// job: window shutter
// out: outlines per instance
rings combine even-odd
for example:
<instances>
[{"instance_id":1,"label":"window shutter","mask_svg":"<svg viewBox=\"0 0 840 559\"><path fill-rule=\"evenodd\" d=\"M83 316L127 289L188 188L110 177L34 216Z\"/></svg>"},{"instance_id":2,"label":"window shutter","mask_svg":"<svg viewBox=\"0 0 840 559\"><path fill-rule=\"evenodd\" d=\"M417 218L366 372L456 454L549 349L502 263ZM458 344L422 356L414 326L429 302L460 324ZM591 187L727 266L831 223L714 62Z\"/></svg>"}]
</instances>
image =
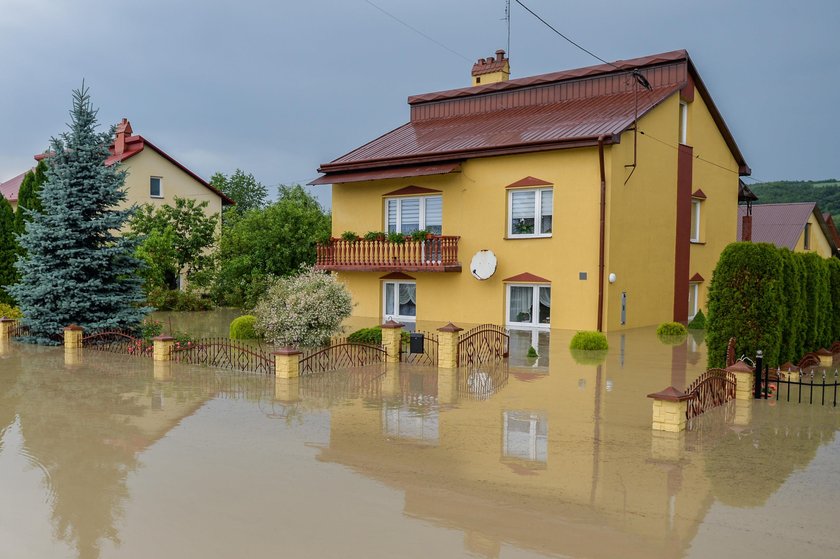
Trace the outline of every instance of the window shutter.
<instances>
[{"instance_id":1,"label":"window shutter","mask_svg":"<svg viewBox=\"0 0 840 559\"><path fill-rule=\"evenodd\" d=\"M418 230L420 226L420 200L417 198L407 198L401 200L401 225L400 230L404 233L409 233Z\"/></svg>"},{"instance_id":2,"label":"window shutter","mask_svg":"<svg viewBox=\"0 0 840 559\"><path fill-rule=\"evenodd\" d=\"M387 228L388 232L397 232L397 207L398 201L395 199L388 199L387 202Z\"/></svg>"},{"instance_id":3,"label":"window shutter","mask_svg":"<svg viewBox=\"0 0 840 559\"><path fill-rule=\"evenodd\" d=\"M533 220L535 207L535 197L536 193L533 191L528 192L514 192L512 195L512 216L514 219L529 218Z\"/></svg>"},{"instance_id":4,"label":"window shutter","mask_svg":"<svg viewBox=\"0 0 840 559\"><path fill-rule=\"evenodd\" d=\"M425 230L435 226L439 228L442 226L442 197L438 196L425 197Z\"/></svg>"},{"instance_id":5,"label":"window shutter","mask_svg":"<svg viewBox=\"0 0 840 559\"><path fill-rule=\"evenodd\" d=\"M553 190L543 190L541 194L541 216L549 216L553 215Z\"/></svg>"}]
</instances>

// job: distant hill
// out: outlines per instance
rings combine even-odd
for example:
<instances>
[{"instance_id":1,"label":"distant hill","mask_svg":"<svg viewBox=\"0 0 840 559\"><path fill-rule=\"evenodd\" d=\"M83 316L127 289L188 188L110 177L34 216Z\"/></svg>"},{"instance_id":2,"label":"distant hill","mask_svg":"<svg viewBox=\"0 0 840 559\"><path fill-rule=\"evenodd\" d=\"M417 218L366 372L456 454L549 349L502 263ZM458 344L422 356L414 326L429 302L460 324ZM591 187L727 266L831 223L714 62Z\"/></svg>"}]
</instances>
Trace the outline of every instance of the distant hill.
<instances>
[{"instance_id":1,"label":"distant hill","mask_svg":"<svg viewBox=\"0 0 840 559\"><path fill-rule=\"evenodd\" d=\"M831 179L816 181L778 181L752 184L748 184L749 189L759 197L757 204L769 203L816 202L821 211L831 213L833 218L836 223L840 222L840 180Z\"/></svg>"}]
</instances>

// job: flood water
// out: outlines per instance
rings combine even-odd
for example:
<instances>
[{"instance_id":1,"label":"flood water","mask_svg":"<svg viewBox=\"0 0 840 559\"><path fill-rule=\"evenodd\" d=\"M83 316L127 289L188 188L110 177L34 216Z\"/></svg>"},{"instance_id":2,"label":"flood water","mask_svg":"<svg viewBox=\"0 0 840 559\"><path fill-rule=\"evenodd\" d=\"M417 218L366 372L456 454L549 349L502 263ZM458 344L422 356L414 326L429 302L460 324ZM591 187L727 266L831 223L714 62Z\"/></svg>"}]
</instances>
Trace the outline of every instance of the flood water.
<instances>
[{"instance_id":1,"label":"flood water","mask_svg":"<svg viewBox=\"0 0 840 559\"><path fill-rule=\"evenodd\" d=\"M515 333L510 364L455 373L417 366L379 367L287 380L164 363L86 350L80 354L13 343L0 347L0 558L218 558L271 556L316 558L541 557L840 557L840 533L835 526L840 507L840 414L832 407L762 401L733 404L705 415L694 431L675 437L651 433L651 402L646 395L672 385L682 388L703 371L706 357L702 341L694 338L674 347L660 343L650 328L610 336L611 349L603 362L573 357L567 348L571 332ZM532 344L541 355L535 361L524 356Z\"/></svg>"}]
</instances>

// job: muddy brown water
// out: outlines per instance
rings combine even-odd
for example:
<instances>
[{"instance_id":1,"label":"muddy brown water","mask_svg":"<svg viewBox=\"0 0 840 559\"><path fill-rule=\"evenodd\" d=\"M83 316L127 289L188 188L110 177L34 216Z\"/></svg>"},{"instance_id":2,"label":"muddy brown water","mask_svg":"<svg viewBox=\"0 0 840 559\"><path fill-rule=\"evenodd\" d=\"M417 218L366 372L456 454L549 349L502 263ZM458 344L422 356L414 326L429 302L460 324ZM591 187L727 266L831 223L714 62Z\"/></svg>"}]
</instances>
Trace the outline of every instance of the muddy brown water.
<instances>
[{"instance_id":1,"label":"muddy brown water","mask_svg":"<svg viewBox=\"0 0 840 559\"><path fill-rule=\"evenodd\" d=\"M0 558L336 557L500 557L840 557L840 533L835 526L840 507L840 413L829 407L759 401L706 414L695 430L675 439L650 432L651 405L645 394L673 385L682 388L703 371L706 351L700 338L674 346L661 344L650 328L610 335L611 350L601 364L569 355L569 332L514 333L510 364L454 373L416 366L377 367L275 382L274 378L177 365L155 367L149 360L89 351L68 355L60 348L42 348L12 343L0 347ZM225 325L219 316L205 331L222 334ZM536 361L525 357L531 344L541 353Z\"/></svg>"}]
</instances>

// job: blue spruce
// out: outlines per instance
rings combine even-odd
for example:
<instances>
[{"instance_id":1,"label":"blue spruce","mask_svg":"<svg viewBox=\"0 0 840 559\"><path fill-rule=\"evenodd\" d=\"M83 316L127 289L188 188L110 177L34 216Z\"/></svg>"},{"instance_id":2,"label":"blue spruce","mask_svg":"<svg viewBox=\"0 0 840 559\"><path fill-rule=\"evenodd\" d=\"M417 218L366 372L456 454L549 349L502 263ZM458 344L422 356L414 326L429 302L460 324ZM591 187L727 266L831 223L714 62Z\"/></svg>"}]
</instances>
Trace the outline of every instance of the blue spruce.
<instances>
[{"instance_id":1,"label":"blue spruce","mask_svg":"<svg viewBox=\"0 0 840 559\"><path fill-rule=\"evenodd\" d=\"M118 234L134 212L134 208L118 209L126 200L124 182L126 173L116 165L105 166L115 130L104 133L97 132L97 111L93 109L87 89L74 90L69 131L51 140L51 153L48 159L46 178L40 193L42 209L29 211L30 220L19 240L25 256L16 262L21 280L8 290L17 301L30 328L33 341L45 344L68 325L75 323L90 331L119 328L135 329L148 309L141 306L144 299L137 272L141 262L133 256L138 241Z\"/></svg>"}]
</instances>

